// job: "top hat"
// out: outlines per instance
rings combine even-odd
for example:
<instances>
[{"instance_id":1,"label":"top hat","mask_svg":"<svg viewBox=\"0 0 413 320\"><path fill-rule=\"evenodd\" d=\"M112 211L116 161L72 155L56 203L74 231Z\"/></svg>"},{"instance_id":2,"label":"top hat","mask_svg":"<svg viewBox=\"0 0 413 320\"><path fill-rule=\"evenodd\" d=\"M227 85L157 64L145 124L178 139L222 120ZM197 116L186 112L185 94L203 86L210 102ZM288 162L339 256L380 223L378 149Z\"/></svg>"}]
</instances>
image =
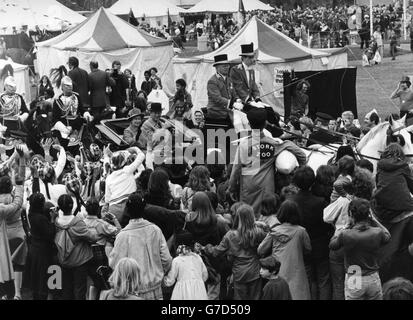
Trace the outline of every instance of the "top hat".
<instances>
[{"instance_id":1,"label":"top hat","mask_svg":"<svg viewBox=\"0 0 413 320\"><path fill-rule=\"evenodd\" d=\"M229 64L228 57L228 55L226 54L220 54L222 55L218 55L214 57L214 62L213 66L215 67L216 65Z\"/></svg>"},{"instance_id":2,"label":"top hat","mask_svg":"<svg viewBox=\"0 0 413 320\"><path fill-rule=\"evenodd\" d=\"M327 121L334 120L334 119L331 115L321 112L317 112L316 115L317 118L321 120Z\"/></svg>"},{"instance_id":3,"label":"top hat","mask_svg":"<svg viewBox=\"0 0 413 320\"><path fill-rule=\"evenodd\" d=\"M239 56L253 56L255 55L254 48L254 44L252 43L249 44L241 45L241 55Z\"/></svg>"},{"instance_id":4,"label":"top hat","mask_svg":"<svg viewBox=\"0 0 413 320\"><path fill-rule=\"evenodd\" d=\"M163 108L162 110L162 106L161 103L153 102L155 103L151 103L151 107L150 111L153 112L162 112Z\"/></svg>"}]
</instances>

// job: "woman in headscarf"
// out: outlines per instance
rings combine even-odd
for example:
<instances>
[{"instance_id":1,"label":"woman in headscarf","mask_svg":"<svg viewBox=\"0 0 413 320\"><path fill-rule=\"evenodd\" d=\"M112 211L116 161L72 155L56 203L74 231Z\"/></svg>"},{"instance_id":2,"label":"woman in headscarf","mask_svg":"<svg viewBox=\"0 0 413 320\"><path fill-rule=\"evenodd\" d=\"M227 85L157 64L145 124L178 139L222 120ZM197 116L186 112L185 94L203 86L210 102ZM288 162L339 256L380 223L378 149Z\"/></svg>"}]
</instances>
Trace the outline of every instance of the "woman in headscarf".
<instances>
[{"instance_id":1,"label":"woman in headscarf","mask_svg":"<svg viewBox=\"0 0 413 320\"><path fill-rule=\"evenodd\" d=\"M137 190L135 179L135 173L142 164L145 159L145 155L138 147L128 149L136 153L136 158L131 164L127 165L128 157L128 153L123 152L119 152L113 155L111 161L112 173L106 178L105 187L105 206L103 211L115 215L118 220L123 227L127 225L129 219L124 214L126 204L129 196Z\"/></svg>"}]
</instances>

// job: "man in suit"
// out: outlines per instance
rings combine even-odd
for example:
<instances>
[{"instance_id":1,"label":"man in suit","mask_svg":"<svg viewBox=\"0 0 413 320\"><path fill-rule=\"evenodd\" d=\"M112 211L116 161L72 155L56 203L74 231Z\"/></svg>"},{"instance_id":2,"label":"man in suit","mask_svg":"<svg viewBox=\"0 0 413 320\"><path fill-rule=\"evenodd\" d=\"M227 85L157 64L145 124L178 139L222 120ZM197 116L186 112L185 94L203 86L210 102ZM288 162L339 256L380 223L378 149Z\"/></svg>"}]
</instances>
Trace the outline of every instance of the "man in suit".
<instances>
[{"instance_id":1,"label":"man in suit","mask_svg":"<svg viewBox=\"0 0 413 320\"><path fill-rule=\"evenodd\" d=\"M89 97L89 77L87 72L79 67L79 60L75 57L70 57L68 61L69 70L68 75L71 79L73 83L73 91L78 93L83 105L83 107L87 108L90 106Z\"/></svg>"},{"instance_id":2,"label":"man in suit","mask_svg":"<svg viewBox=\"0 0 413 320\"><path fill-rule=\"evenodd\" d=\"M240 100L237 102L246 103L249 101L259 99L260 93L258 87L255 80L255 72L253 68L256 63L256 59L254 49L254 43L245 45L241 45L241 59L242 63L238 65L231 69L230 74L230 78L233 83L236 95L236 99Z\"/></svg>"},{"instance_id":3,"label":"man in suit","mask_svg":"<svg viewBox=\"0 0 413 320\"><path fill-rule=\"evenodd\" d=\"M230 66L227 55L223 54L214 57L215 62L213 66L216 68L216 74L213 75L208 82L207 87L208 98L207 113L207 119L212 119L215 121L232 123L233 115L231 108L233 103L233 99L235 94L233 85L229 76L229 70Z\"/></svg>"},{"instance_id":4,"label":"man in suit","mask_svg":"<svg viewBox=\"0 0 413 320\"><path fill-rule=\"evenodd\" d=\"M94 123L97 124L99 123L103 116L104 111L109 104L109 99L106 90L107 87L115 85L115 81L110 77L108 73L98 69L99 66L97 61L90 61L90 67L91 73L89 73L88 78L90 94L90 107L91 113L94 118Z\"/></svg>"},{"instance_id":5,"label":"man in suit","mask_svg":"<svg viewBox=\"0 0 413 320\"><path fill-rule=\"evenodd\" d=\"M256 65L256 54L254 50L254 43L243 45L241 45L241 59L242 63L231 69L230 73L230 77L234 87L236 102L244 105L243 110L246 114L251 108L248 102L261 101L260 96L260 92L256 82L254 66ZM272 107L266 107L268 124L266 129L275 135L277 134L278 118Z\"/></svg>"},{"instance_id":6,"label":"man in suit","mask_svg":"<svg viewBox=\"0 0 413 320\"><path fill-rule=\"evenodd\" d=\"M110 76L115 80L115 84L112 88L112 91L110 97L110 102L111 106L116 106L116 114L117 118L121 118L126 116L128 111L126 107L126 102L127 98L126 91L129 86L129 82L128 79L121 70L121 66L122 66L120 61L114 61L112 64L112 70Z\"/></svg>"}]
</instances>

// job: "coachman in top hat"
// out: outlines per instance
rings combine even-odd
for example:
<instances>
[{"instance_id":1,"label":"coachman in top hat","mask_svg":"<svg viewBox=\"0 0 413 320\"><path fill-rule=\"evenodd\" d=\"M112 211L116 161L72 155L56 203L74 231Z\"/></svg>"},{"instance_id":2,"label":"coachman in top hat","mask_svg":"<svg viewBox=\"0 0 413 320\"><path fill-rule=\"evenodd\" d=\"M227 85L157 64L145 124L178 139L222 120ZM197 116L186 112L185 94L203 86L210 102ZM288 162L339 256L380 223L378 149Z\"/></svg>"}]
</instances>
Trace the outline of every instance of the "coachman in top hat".
<instances>
[{"instance_id":1,"label":"coachman in top hat","mask_svg":"<svg viewBox=\"0 0 413 320\"><path fill-rule=\"evenodd\" d=\"M242 63L232 68L230 73L230 77L234 85L236 95L236 99L240 102L245 104L250 101L255 101L260 98L260 93L256 81L255 72L254 67L256 63L256 55L254 49L254 43L249 44L241 45L241 59Z\"/></svg>"},{"instance_id":2,"label":"coachman in top hat","mask_svg":"<svg viewBox=\"0 0 413 320\"><path fill-rule=\"evenodd\" d=\"M208 99L207 112L207 119L220 122L225 122L232 125L233 119L233 113L231 109L235 96L234 86L229 76L230 63L229 63L227 54L218 55L213 58L215 62L213 66L216 68L216 72L209 80L207 86Z\"/></svg>"}]
</instances>

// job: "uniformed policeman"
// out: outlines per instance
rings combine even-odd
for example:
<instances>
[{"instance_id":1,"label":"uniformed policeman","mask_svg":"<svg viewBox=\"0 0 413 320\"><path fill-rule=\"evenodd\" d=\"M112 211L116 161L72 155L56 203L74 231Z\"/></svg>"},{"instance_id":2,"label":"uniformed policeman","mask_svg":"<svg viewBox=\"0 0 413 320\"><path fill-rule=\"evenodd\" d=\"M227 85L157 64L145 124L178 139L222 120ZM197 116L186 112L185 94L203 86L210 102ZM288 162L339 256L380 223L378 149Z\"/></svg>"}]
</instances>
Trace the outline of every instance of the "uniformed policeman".
<instances>
[{"instance_id":1,"label":"uniformed policeman","mask_svg":"<svg viewBox=\"0 0 413 320\"><path fill-rule=\"evenodd\" d=\"M340 142L340 138L328 132L329 128L328 127L330 120L335 120L332 116L326 113L318 112L316 115L315 127L315 131L309 136L309 140L307 142L307 147L316 144L322 144L320 145L338 143Z\"/></svg>"}]
</instances>

